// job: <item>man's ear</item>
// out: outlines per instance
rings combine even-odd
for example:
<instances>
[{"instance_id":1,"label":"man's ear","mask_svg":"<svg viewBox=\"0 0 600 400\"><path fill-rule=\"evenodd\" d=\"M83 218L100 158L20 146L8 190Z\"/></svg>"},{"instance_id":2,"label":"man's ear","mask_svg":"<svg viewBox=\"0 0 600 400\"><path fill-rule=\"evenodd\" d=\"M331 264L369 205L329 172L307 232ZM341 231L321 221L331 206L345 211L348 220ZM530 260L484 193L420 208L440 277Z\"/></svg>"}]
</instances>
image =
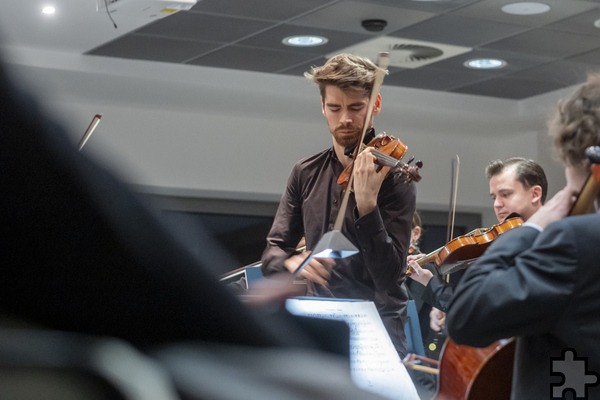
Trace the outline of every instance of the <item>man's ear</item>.
<instances>
[{"instance_id":1,"label":"man's ear","mask_svg":"<svg viewBox=\"0 0 600 400\"><path fill-rule=\"evenodd\" d=\"M411 240L416 241L420 238L422 231L420 226L414 226L416 227L412 228L411 235Z\"/></svg>"},{"instance_id":2,"label":"man's ear","mask_svg":"<svg viewBox=\"0 0 600 400\"><path fill-rule=\"evenodd\" d=\"M372 114L374 116L379 114L381 110L382 98L381 94L378 94L374 104L374 106Z\"/></svg>"},{"instance_id":3,"label":"man's ear","mask_svg":"<svg viewBox=\"0 0 600 400\"><path fill-rule=\"evenodd\" d=\"M542 194L542 189L540 185L533 185L530 190L532 194L532 203L541 202Z\"/></svg>"}]
</instances>

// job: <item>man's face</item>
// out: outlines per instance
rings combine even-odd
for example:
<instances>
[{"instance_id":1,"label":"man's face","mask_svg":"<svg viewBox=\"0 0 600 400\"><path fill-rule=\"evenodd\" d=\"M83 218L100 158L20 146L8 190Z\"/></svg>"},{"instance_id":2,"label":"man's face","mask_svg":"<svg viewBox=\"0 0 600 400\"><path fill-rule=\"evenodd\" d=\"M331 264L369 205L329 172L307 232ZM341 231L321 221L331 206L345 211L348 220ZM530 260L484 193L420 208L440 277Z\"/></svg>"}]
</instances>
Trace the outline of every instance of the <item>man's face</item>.
<instances>
[{"instance_id":1,"label":"man's face","mask_svg":"<svg viewBox=\"0 0 600 400\"><path fill-rule=\"evenodd\" d=\"M541 187L537 185L527 189L523 185L523 184L515 179L515 166L511 166L506 168L500 173L490 178L489 182L490 196L494 203L494 212L499 222L504 221L509 214L517 212L525 221L534 214L541 205Z\"/></svg>"},{"instance_id":2,"label":"man's face","mask_svg":"<svg viewBox=\"0 0 600 400\"><path fill-rule=\"evenodd\" d=\"M354 91L344 91L335 86L330 85L326 87L324 98L322 100L322 111L327 121L329 129L336 143L343 147L355 144L361 137L364 127L365 118L367 113L369 98ZM373 111L373 115L378 114L380 107L380 101L377 101Z\"/></svg>"}]
</instances>

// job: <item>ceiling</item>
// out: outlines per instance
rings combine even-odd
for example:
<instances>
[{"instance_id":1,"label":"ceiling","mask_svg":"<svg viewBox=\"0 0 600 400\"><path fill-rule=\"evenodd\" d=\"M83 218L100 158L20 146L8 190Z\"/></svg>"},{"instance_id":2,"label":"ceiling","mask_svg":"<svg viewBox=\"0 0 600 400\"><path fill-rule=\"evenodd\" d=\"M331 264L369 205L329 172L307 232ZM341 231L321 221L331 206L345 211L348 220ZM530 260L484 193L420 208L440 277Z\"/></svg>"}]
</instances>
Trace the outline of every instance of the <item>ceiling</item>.
<instances>
[{"instance_id":1,"label":"ceiling","mask_svg":"<svg viewBox=\"0 0 600 400\"><path fill-rule=\"evenodd\" d=\"M0 18L2 30L12 45L41 46L84 54L233 69L299 76L313 65L322 64L328 55L343 51L363 53L373 58L379 51L389 51L393 58L405 63L390 67L384 85L511 99L524 99L583 82L588 71L600 69L600 29L593 24L600 19L600 0L540 0L551 9L538 15L511 15L503 12L502 7L516 0L200 0L188 11L175 12L164 17L151 16L142 8L155 7L162 0L118 0L108 7L117 29L106 12L96 12L96 0L56 0L58 14L67 7L69 16L53 24L46 22L41 27L30 2L6 0L13 3ZM298 34L325 36L329 42L319 47L294 48L283 44L282 38ZM464 61L480 57L501 59L507 63L503 69L479 70L465 68ZM388 23L380 32L367 31L360 23L366 19L382 19ZM441 50L442 55L427 57L430 49ZM425 60L413 57L425 54Z\"/></svg>"}]
</instances>

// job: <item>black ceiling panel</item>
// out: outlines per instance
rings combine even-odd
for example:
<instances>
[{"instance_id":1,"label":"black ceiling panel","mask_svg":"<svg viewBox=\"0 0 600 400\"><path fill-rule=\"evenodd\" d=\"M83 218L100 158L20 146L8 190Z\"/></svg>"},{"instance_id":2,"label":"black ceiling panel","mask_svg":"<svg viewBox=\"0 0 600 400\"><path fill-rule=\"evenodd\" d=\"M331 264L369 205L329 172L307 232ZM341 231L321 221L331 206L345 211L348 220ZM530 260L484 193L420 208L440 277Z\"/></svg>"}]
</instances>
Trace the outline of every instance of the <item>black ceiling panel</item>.
<instances>
[{"instance_id":1,"label":"black ceiling panel","mask_svg":"<svg viewBox=\"0 0 600 400\"><path fill-rule=\"evenodd\" d=\"M390 67L390 74L384 81L385 85L416 88L510 99L524 99L581 82L589 71L600 70L600 0L543 0L550 10L539 15L514 15L503 12L501 8L514 0L451 0L427 1L405 0L201 0L189 11L175 13L86 52L98 55L283 74L300 76L313 65L320 65L330 55L381 37L398 38L420 45L439 48L443 55L425 65ZM294 49L281 43L285 37L298 34L320 35L328 39L326 45ZM494 70L475 70L466 68L463 62L474 57L491 57L505 60L506 67ZM367 31L360 22L371 18L383 19L388 23L381 31ZM444 52L451 46L465 47L466 52L454 57ZM395 48L372 48L374 54L380 51L407 51Z\"/></svg>"}]
</instances>

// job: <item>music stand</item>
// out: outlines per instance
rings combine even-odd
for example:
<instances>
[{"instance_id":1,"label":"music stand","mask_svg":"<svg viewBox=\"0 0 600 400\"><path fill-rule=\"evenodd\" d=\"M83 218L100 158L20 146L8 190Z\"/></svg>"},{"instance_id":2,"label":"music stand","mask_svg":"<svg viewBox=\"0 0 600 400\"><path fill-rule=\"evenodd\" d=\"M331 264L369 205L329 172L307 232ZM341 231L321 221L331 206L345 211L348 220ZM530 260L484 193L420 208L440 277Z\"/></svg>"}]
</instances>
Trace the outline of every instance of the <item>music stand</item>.
<instances>
[{"instance_id":1,"label":"music stand","mask_svg":"<svg viewBox=\"0 0 600 400\"><path fill-rule=\"evenodd\" d=\"M305 259L294 272L292 276L296 277L313 258L325 257L330 258L345 258L360 252L339 230L333 230L324 234L317 244L314 249Z\"/></svg>"}]
</instances>

